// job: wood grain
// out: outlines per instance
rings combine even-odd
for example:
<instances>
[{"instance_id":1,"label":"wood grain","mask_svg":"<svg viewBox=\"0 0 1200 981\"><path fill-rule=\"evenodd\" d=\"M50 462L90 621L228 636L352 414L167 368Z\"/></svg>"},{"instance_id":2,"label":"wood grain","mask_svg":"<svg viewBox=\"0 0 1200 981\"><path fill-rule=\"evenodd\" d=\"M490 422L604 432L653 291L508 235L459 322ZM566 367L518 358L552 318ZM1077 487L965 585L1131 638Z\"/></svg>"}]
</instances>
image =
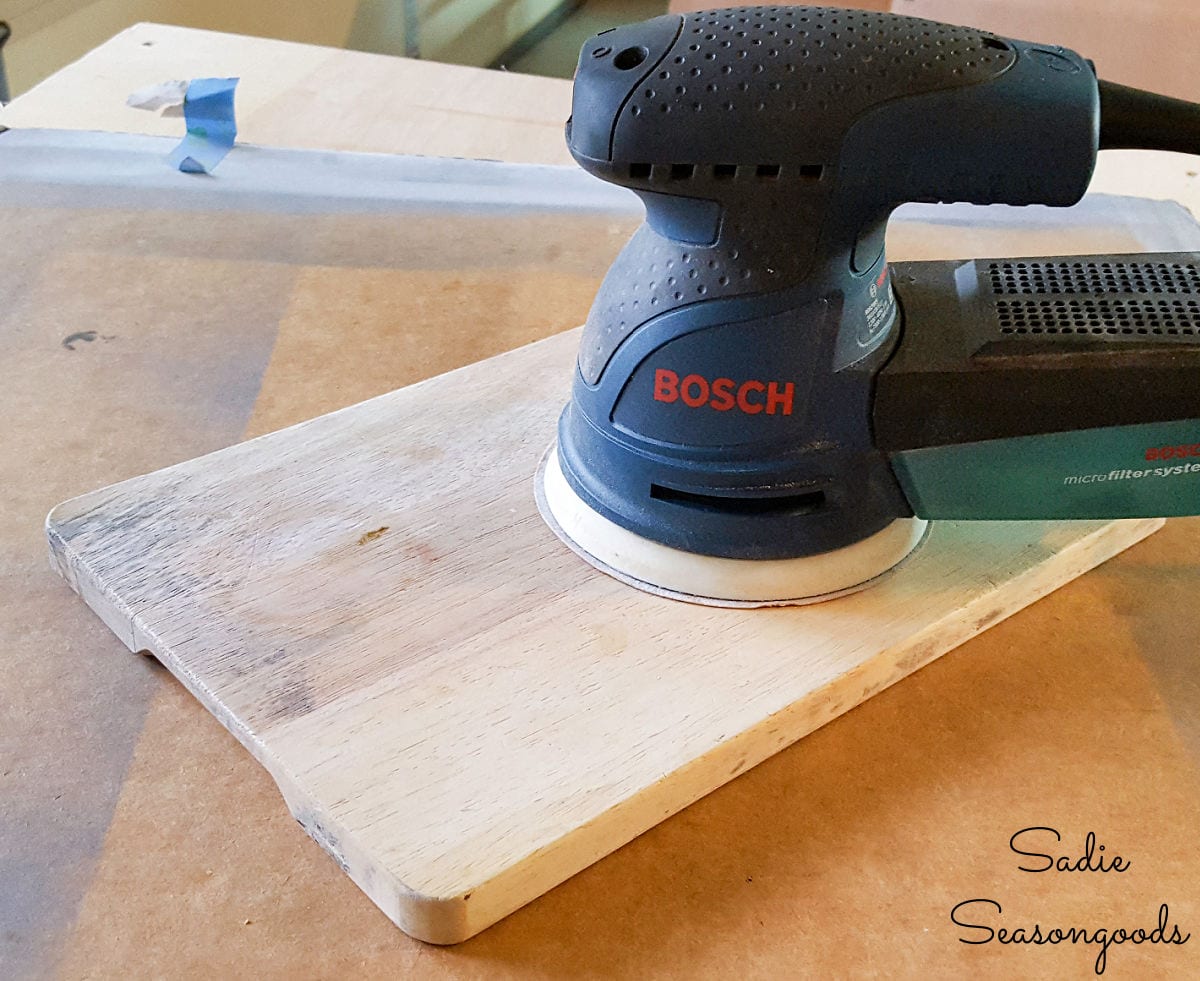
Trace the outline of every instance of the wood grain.
<instances>
[{"instance_id":1,"label":"wood grain","mask_svg":"<svg viewBox=\"0 0 1200 981\"><path fill-rule=\"evenodd\" d=\"M559 544L536 514L530 480L565 397L578 334L570 332L273 434L76 499L52 511L47 523L55 566L130 649L152 651L272 774L297 819L392 920L418 939L450 944L476 933L748 768L1157 528L1159 521L1056 524L942 523L902 573L869 592L814 607L755 611L701 609L642 594L596 573Z\"/></svg>"}]
</instances>

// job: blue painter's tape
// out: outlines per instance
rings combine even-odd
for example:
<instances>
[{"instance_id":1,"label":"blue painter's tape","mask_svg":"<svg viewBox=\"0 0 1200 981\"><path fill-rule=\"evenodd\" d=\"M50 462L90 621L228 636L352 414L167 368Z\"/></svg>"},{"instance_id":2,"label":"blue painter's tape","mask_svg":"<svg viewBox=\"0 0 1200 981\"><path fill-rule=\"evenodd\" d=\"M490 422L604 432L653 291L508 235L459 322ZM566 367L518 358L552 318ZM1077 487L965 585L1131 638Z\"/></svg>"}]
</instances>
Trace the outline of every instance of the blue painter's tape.
<instances>
[{"instance_id":1,"label":"blue painter's tape","mask_svg":"<svg viewBox=\"0 0 1200 981\"><path fill-rule=\"evenodd\" d=\"M192 173L207 173L212 171L233 146L237 133L234 109L234 92L239 78L201 78L190 81L183 105L187 131L183 141L170 153L169 162L182 171Z\"/></svg>"}]
</instances>

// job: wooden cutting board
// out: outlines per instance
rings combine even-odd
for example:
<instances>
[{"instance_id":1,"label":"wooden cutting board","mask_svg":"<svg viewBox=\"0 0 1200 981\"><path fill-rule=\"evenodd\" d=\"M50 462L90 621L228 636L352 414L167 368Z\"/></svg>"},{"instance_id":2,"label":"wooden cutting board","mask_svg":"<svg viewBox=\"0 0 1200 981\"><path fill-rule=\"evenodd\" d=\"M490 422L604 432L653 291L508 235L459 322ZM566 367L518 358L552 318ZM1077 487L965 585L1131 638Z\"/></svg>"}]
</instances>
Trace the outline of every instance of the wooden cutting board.
<instances>
[{"instance_id":1,"label":"wooden cutting board","mask_svg":"<svg viewBox=\"0 0 1200 981\"><path fill-rule=\"evenodd\" d=\"M51 512L47 526L55 567L131 650L152 652L269 769L297 820L393 921L414 937L441 944L464 940L814 729L1157 529L1156 520L1103 523L941 523L903 569L869 591L815 606L747 611L703 608L643 594L597 572L563 546L536 514L532 480L566 397L578 335L575 330L269 435L72 500Z\"/></svg>"}]
</instances>

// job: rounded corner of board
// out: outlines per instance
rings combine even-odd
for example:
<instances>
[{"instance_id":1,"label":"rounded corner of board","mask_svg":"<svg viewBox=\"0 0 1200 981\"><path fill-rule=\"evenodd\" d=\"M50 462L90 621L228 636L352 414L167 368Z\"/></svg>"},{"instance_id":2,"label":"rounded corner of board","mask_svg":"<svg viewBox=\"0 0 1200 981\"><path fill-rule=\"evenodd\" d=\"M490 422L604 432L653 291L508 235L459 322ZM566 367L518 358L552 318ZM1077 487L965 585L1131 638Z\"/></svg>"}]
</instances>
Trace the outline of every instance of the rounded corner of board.
<instances>
[{"instance_id":1,"label":"rounded corner of board","mask_svg":"<svg viewBox=\"0 0 1200 981\"><path fill-rule=\"evenodd\" d=\"M43 527L48 535L55 533L75 518L80 512L80 503L91 495L83 495L60 502L51 508L46 514Z\"/></svg>"},{"instance_id":2,"label":"rounded corner of board","mask_svg":"<svg viewBox=\"0 0 1200 981\"><path fill-rule=\"evenodd\" d=\"M452 946L466 941L489 926L490 922L479 923L472 920L470 902L472 896L470 892L449 897L428 896L410 891L399 897L397 924L406 934L422 942L437 946Z\"/></svg>"}]
</instances>

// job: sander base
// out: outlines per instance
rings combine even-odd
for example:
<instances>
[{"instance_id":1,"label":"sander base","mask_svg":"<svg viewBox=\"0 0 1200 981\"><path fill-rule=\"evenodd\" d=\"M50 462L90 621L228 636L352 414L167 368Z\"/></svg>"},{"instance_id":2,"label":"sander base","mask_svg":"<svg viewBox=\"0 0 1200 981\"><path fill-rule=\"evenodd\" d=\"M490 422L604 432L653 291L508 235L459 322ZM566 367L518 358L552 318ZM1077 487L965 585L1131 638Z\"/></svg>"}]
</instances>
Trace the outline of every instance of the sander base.
<instances>
[{"instance_id":1,"label":"sander base","mask_svg":"<svg viewBox=\"0 0 1200 981\"><path fill-rule=\"evenodd\" d=\"M668 598L709 606L741 608L811 604L853 593L872 584L898 566L924 541L929 523L917 518L899 519L867 539L833 551L807 557L770 560L735 559L695 554L661 544L624 529L588 506L569 485L560 468L556 444L549 448L538 469L534 490L539 511L553 532L580 557L601 571L639 589Z\"/></svg>"}]
</instances>

